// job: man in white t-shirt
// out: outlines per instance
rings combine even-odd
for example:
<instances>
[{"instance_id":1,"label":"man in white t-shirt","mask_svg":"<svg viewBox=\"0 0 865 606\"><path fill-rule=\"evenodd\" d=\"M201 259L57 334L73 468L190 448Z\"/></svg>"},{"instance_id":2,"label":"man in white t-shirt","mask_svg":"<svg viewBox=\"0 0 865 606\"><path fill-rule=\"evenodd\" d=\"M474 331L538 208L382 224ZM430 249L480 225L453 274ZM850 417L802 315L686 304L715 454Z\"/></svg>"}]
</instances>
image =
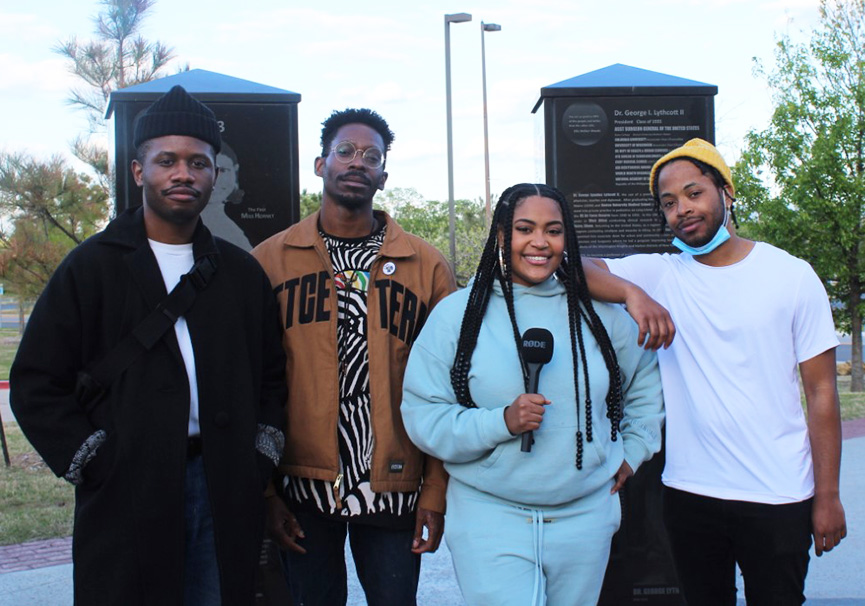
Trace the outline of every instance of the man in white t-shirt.
<instances>
[{"instance_id":1,"label":"man in white t-shirt","mask_svg":"<svg viewBox=\"0 0 865 606\"><path fill-rule=\"evenodd\" d=\"M676 337L671 346L658 352L667 413L664 515L682 588L689 604L699 606L736 604L735 565L742 570L748 604L802 604L812 534L816 555L832 550L846 535L845 514L839 497L840 411L835 378L835 348L838 344L826 291L808 263L766 243L750 241L737 235L732 207L735 200L731 171L714 146L700 139L693 139L656 161L650 176L650 190L681 254L644 254L618 259L594 260L594 264L634 284L667 308L676 324ZM611 294L623 283L604 279L610 275L597 270L588 272L593 295L604 299L633 300L633 286L624 287L628 296ZM800 404L798 374L801 378L807 402L807 417Z\"/></svg>"}]
</instances>

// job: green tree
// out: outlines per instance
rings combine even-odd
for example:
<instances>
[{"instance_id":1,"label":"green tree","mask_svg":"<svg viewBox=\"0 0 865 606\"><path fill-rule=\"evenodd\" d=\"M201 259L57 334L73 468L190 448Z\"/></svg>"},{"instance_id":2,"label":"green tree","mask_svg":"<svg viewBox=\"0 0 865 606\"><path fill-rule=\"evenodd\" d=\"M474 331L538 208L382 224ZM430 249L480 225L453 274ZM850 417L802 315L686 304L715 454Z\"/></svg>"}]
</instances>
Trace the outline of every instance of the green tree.
<instances>
[{"instance_id":1,"label":"green tree","mask_svg":"<svg viewBox=\"0 0 865 606\"><path fill-rule=\"evenodd\" d=\"M172 49L160 42L150 42L138 33L147 13L154 6L155 0L101 0L102 10L94 19L96 39L81 42L74 36L56 46L53 50L68 60L70 72L81 80L81 85L70 90L69 104L87 112L90 134L106 133L105 111L111 91L153 80L158 77L173 58ZM80 135L72 144L74 154L93 168L102 185L110 192L111 179L106 146Z\"/></svg>"},{"instance_id":2,"label":"green tree","mask_svg":"<svg viewBox=\"0 0 865 606\"><path fill-rule=\"evenodd\" d=\"M384 192L376 196L375 203L389 212L392 216L405 230L422 238L437 248L445 257L449 257L449 210L447 202L427 201L414 188L395 188ZM475 273L487 234L484 217L484 204L480 199L473 201L464 199L455 201L456 222L455 227L455 244L457 255L455 272L458 284L463 287Z\"/></svg>"},{"instance_id":3,"label":"green tree","mask_svg":"<svg viewBox=\"0 0 865 606\"><path fill-rule=\"evenodd\" d=\"M101 228L107 218L107 196L102 188L94 184L88 176L76 173L58 156L42 162L23 154L0 153L0 224L4 225L0 233L0 276L21 301L35 300L60 262L72 248Z\"/></svg>"},{"instance_id":4,"label":"green tree","mask_svg":"<svg viewBox=\"0 0 865 606\"><path fill-rule=\"evenodd\" d=\"M796 43L786 34L777 43L774 69L767 74L758 65L756 70L766 78L773 95L774 111L767 129L748 133L745 150L735 172L740 196L740 212L744 234L771 242L808 261L821 278L832 301L837 327L852 335L853 365L851 391L863 391L862 352L863 282L865 278L865 260L862 255L865 190L865 0L821 0L819 25L806 43Z\"/></svg>"},{"instance_id":5,"label":"green tree","mask_svg":"<svg viewBox=\"0 0 865 606\"><path fill-rule=\"evenodd\" d=\"M300 220L312 214L320 208L322 199L322 195L320 192L314 193L308 193L305 188L300 195Z\"/></svg>"}]
</instances>

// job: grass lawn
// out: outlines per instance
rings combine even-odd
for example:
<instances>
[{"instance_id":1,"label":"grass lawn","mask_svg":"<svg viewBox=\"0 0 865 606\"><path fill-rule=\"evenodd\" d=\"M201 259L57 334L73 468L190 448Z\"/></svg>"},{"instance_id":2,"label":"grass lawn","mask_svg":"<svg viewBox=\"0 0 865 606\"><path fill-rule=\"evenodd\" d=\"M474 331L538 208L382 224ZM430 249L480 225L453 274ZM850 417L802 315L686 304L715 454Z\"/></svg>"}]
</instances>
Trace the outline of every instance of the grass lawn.
<instances>
[{"instance_id":1,"label":"grass lawn","mask_svg":"<svg viewBox=\"0 0 865 606\"><path fill-rule=\"evenodd\" d=\"M40 539L70 536L72 531L72 521L74 506L74 488L67 482L56 477L45 465L26 440L16 423L10 422L4 424L12 465L8 468L0 461L0 544L5 545Z\"/></svg>"},{"instance_id":2,"label":"grass lawn","mask_svg":"<svg viewBox=\"0 0 865 606\"><path fill-rule=\"evenodd\" d=\"M850 393L850 376L837 376L839 396L841 403L841 408L842 420L850 420L865 417L865 393Z\"/></svg>"},{"instance_id":3,"label":"grass lawn","mask_svg":"<svg viewBox=\"0 0 865 606\"><path fill-rule=\"evenodd\" d=\"M9 370L17 350L20 337L18 329L0 328L0 380L8 380L9 376Z\"/></svg>"},{"instance_id":4,"label":"grass lawn","mask_svg":"<svg viewBox=\"0 0 865 606\"><path fill-rule=\"evenodd\" d=\"M16 423L7 421L4 425L12 466L7 468L0 457L0 544L7 545L38 539L71 536L74 505L74 488L65 481L58 478L48 469L23 435ZM15 355L20 337L17 329L0 329L0 380L8 380L10 367Z\"/></svg>"}]
</instances>

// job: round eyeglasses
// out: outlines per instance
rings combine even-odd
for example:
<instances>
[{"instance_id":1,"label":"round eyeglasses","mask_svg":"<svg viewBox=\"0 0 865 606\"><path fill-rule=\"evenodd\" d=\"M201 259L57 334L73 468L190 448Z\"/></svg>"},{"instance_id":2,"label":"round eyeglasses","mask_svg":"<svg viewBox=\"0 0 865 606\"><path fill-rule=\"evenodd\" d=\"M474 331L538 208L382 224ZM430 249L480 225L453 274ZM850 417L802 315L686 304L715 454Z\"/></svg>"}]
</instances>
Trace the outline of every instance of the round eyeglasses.
<instances>
[{"instance_id":1,"label":"round eyeglasses","mask_svg":"<svg viewBox=\"0 0 865 606\"><path fill-rule=\"evenodd\" d=\"M361 159L363 164L367 167L373 169L380 168L384 163L384 155L382 151L375 147L370 147L360 151L351 141L341 141L332 148L332 152L338 161L344 164L348 164L354 160L359 152L361 155Z\"/></svg>"}]
</instances>

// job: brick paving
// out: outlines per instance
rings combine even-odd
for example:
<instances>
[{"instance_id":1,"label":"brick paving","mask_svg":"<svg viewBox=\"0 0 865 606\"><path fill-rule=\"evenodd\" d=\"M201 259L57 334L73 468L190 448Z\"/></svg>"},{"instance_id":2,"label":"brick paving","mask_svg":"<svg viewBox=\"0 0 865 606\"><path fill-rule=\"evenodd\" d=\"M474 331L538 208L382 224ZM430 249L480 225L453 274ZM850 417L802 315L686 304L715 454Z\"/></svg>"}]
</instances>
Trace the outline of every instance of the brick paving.
<instances>
[{"instance_id":1,"label":"brick paving","mask_svg":"<svg viewBox=\"0 0 865 606\"><path fill-rule=\"evenodd\" d=\"M0 546L0 574L30 570L45 567L71 563L72 559L72 537L53 539L41 540L5 546Z\"/></svg>"}]
</instances>

